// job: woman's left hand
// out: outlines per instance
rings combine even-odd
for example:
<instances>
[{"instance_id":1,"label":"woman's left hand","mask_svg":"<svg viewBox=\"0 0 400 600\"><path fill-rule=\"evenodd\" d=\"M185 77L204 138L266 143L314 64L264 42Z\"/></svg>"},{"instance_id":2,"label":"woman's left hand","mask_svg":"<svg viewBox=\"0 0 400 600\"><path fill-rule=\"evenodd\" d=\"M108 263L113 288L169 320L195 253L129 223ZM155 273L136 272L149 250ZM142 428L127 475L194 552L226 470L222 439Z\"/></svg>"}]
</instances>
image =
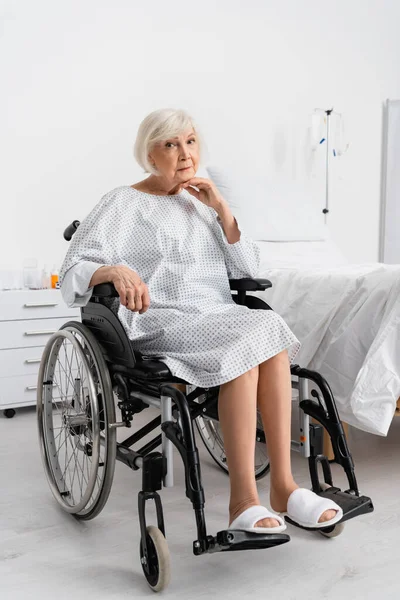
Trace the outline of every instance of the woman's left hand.
<instances>
[{"instance_id":1,"label":"woman's left hand","mask_svg":"<svg viewBox=\"0 0 400 600\"><path fill-rule=\"evenodd\" d=\"M236 220L232 213L228 204L224 199L213 182L204 178L193 178L185 183L181 186L188 191L192 195L207 206L214 209L217 213L222 225L226 238L230 244L236 243L240 240L241 234Z\"/></svg>"},{"instance_id":2,"label":"woman's left hand","mask_svg":"<svg viewBox=\"0 0 400 600\"><path fill-rule=\"evenodd\" d=\"M215 210L219 213L221 209L226 207L226 202L212 181L204 178L199 178L195 177L183 184L182 187L188 191L192 195L204 204Z\"/></svg>"}]
</instances>

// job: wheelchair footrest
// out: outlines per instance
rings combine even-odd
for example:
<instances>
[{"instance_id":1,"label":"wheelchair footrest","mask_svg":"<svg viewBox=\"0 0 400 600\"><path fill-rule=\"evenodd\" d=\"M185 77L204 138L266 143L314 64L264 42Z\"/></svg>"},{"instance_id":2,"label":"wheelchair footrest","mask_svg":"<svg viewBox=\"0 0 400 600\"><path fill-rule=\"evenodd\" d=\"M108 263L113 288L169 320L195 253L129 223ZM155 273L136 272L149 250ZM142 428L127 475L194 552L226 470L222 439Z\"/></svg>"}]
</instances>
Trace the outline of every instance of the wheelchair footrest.
<instances>
[{"instance_id":1,"label":"wheelchair footrest","mask_svg":"<svg viewBox=\"0 0 400 600\"><path fill-rule=\"evenodd\" d=\"M207 550L208 553L233 551L262 549L277 546L289 542L291 538L286 534L262 534L237 530L224 530L217 533L216 537L209 538L209 546Z\"/></svg>"},{"instance_id":2,"label":"wheelchair footrest","mask_svg":"<svg viewBox=\"0 0 400 600\"><path fill-rule=\"evenodd\" d=\"M365 496L356 496L348 492L344 492L336 487L331 487L317 494L322 497L327 498L337 503L343 509L343 517L340 522L343 522L364 514L371 513L374 509L373 504L370 498Z\"/></svg>"}]
</instances>

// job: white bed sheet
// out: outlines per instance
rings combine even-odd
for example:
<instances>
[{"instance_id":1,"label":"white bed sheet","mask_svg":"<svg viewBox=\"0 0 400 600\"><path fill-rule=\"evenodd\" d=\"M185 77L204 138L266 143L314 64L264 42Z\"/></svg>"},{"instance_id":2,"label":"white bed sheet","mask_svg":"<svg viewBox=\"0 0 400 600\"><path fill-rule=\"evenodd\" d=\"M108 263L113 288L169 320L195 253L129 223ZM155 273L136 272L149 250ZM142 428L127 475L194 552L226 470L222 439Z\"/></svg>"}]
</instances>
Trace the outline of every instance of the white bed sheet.
<instances>
[{"instance_id":1,"label":"white bed sheet","mask_svg":"<svg viewBox=\"0 0 400 600\"><path fill-rule=\"evenodd\" d=\"M284 318L302 344L296 363L319 372L326 378L333 391L341 418L351 425L375 434L386 435L392 420L400 390L400 265L386 265L379 263L350 265L330 240L323 242L257 242L261 252L260 276L271 280L273 287L265 292L255 294L266 301Z\"/></svg>"}]
</instances>

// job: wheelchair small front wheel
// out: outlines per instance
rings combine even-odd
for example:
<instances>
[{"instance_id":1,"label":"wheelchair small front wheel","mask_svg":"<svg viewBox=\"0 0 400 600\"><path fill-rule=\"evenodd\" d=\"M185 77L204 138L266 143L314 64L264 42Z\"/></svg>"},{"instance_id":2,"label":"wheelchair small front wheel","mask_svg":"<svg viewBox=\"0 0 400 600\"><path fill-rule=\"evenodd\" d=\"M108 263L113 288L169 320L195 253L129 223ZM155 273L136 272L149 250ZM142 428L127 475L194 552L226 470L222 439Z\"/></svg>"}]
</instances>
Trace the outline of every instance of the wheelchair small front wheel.
<instances>
[{"instance_id":1,"label":"wheelchair small front wheel","mask_svg":"<svg viewBox=\"0 0 400 600\"><path fill-rule=\"evenodd\" d=\"M37 390L37 416L41 454L47 478L54 497L64 510L81 519L91 519L102 510L110 492L116 460L116 429L110 429L108 424L115 421L115 407L109 372L97 342L90 330L79 322L69 322L53 335L46 344L40 365Z\"/></svg>"},{"instance_id":2,"label":"wheelchair small front wheel","mask_svg":"<svg viewBox=\"0 0 400 600\"><path fill-rule=\"evenodd\" d=\"M344 530L345 526L345 523L339 523L329 528L319 530L320 534L328 538L333 538L338 536L342 534Z\"/></svg>"},{"instance_id":3,"label":"wheelchair small front wheel","mask_svg":"<svg viewBox=\"0 0 400 600\"><path fill-rule=\"evenodd\" d=\"M318 530L321 535L328 538L333 538L338 536L342 534L344 530L345 526L345 523L339 523L337 524L332 526L328 528ZM322 492L332 486L330 486L324 482L323 482L320 485Z\"/></svg>"},{"instance_id":4,"label":"wheelchair small front wheel","mask_svg":"<svg viewBox=\"0 0 400 600\"><path fill-rule=\"evenodd\" d=\"M154 526L147 526L146 533L147 557L144 554L142 539L140 542L140 558L143 571L149 585L153 591L158 592L163 590L169 585L171 576L170 554L167 542L161 530Z\"/></svg>"}]
</instances>

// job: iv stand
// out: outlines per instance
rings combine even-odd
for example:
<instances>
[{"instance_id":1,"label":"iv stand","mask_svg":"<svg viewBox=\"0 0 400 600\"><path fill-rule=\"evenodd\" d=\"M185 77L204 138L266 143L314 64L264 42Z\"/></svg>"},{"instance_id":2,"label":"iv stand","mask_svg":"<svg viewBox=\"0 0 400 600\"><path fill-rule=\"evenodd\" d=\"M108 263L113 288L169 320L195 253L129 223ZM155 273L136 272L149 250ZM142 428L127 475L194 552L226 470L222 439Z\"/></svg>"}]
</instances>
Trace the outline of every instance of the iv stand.
<instances>
[{"instance_id":1,"label":"iv stand","mask_svg":"<svg viewBox=\"0 0 400 600\"><path fill-rule=\"evenodd\" d=\"M325 217L325 225L327 222L327 215L329 212L329 166L330 148L329 144L330 132L330 116L333 111L333 108L324 111L327 116L327 126L326 143L327 141L326 150L326 192L325 207L322 211Z\"/></svg>"},{"instance_id":2,"label":"iv stand","mask_svg":"<svg viewBox=\"0 0 400 600\"><path fill-rule=\"evenodd\" d=\"M326 141L326 170L325 177L326 181L325 190L325 206L322 211L324 215L325 225L327 222L327 216L329 212L329 171L330 149L330 117L334 110L333 108L327 110L319 108L315 108L313 112L324 113L326 116L326 123L327 127L326 132L326 138L322 139L320 142Z\"/></svg>"},{"instance_id":3,"label":"iv stand","mask_svg":"<svg viewBox=\"0 0 400 600\"><path fill-rule=\"evenodd\" d=\"M327 110L320 108L314 109L314 113L324 113L326 116L326 138L321 139L320 144L326 140L326 167L325 206L322 211L325 218L325 225L327 222L327 216L329 212L329 207L330 191L329 187L330 179L329 175L330 157L331 150L330 137L330 131L331 127L330 118L332 114L336 115L340 119L342 136L343 136L343 122L341 113L336 113L333 108ZM346 152L349 146L348 142L345 148L333 148L333 156L340 156Z\"/></svg>"}]
</instances>

